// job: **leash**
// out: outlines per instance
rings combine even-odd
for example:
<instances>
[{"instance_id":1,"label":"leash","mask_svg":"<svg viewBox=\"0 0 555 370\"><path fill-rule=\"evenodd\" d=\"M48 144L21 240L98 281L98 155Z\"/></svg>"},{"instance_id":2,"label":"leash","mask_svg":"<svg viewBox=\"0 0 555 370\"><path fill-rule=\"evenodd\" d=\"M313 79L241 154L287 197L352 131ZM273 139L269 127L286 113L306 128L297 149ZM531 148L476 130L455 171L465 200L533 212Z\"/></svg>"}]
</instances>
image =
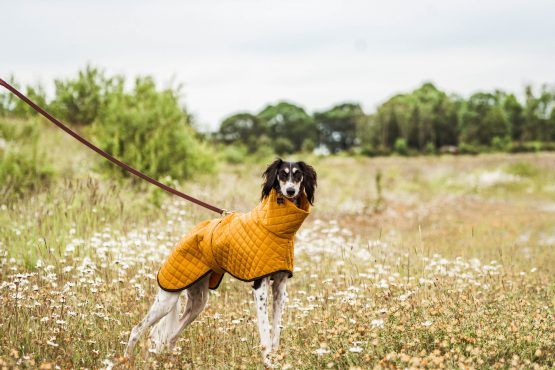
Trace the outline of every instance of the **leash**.
<instances>
[{"instance_id":1,"label":"leash","mask_svg":"<svg viewBox=\"0 0 555 370\"><path fill-rule=\"evenodd\" d=\"M144 180L168 192L208 209L221 215L225 215L229 213L229 211L219 208L195 198L175 189L160 182L139 171L114 157L85 139L58 120L32 101L12 86L0 78L0 84L26 103L36 111L74 138L100 155L123 169Z\"/></svg>"}]
</instances>

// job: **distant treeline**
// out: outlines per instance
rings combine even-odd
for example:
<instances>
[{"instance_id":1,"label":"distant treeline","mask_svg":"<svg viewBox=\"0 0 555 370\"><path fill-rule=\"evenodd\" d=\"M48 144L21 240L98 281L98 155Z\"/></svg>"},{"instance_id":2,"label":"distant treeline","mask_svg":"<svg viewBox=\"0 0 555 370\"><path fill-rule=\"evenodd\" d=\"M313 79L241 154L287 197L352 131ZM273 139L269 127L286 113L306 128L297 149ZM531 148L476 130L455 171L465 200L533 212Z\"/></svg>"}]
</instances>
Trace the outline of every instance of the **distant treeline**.
<instances>
[{"instance_id":1,"label":"distant treeline","mask_svg":"<svg viewBox=\"0 0 555 370\"><path fill-rule=\"evenodd\" d=\"M473 153L488 151L534 151L555 149L555 85L545 85L538 89L526 86L521 100L512 93L501 91L475 93L467 99L441 91L431 83L426 83L411 92L393 96L371 113L364 112L359 104L350 102L337 105L328 110L309 114L301 107L289 102L281 102L266 107L257 113L244 112L228 116L215 133L200 135L191 124L191 118L179 101L180 88L157 89L151 77L136 78L130 90L124 88L125 80L123 76L106 77L102 70L88 66L74 78L55 81L55 95L49 100L41 86L27 86L23 89L29 97L68 123L93 127L92 133L104 148L122 157L131 156L130 160L137 160L154 171L180 177L187 175L188 170L172 170L172 153L181 153L181 157L204 157L194 153L208 149L202 139L216 145L226 145L228 154L243 157L254 153L266 155L273 153L284 154L297 152L344 153L374 155L452 152ZM29 107L10 94L3 91L0 95L0 115L26 118L36 114ZM155 157L163 154L165 159L161 162Z\"/></svg>"},{"instance_id":2,"label":"distant treeline","mask_svg":"<svg viewBox=\"0 0 555 370\"><path fill-rule=\"evenodd\" d=\"M431 83L425 83L414 91L394 96L379 106L374 113L366 114L358 103L346 103L337 105L328 110L309 114L303 108L287 102L270 105L257 114L246 112L232 115L223 121L215 138L224 143L244 146L249 152L254 152L265 146L271 146L278 154L316 150L332 153L352 152L370 155L383 155L395 152L401 154L451 152L474 153L491 150L516 151L555 150L555 88L545 85L535 93L530 85L525 88L524 101L519 101L514 94L501 91L475 93L467 99L457 95L450 95L440 90Z\"/></svg>"}]
</instances>

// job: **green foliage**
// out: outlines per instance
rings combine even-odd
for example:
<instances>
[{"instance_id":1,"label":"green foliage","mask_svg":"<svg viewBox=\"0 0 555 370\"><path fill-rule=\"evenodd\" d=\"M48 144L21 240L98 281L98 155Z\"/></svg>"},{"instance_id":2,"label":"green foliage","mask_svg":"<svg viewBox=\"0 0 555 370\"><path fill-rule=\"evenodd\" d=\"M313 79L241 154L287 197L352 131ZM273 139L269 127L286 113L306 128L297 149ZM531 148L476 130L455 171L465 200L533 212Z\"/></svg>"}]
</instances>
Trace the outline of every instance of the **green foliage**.
<instances>
[{"instance_id":1,"label":"green foliage","mask_svg":"<svg viewBox=\"0 0 555 370\"><path fill-rule=\"evenodd\" d=\"M502 106L503 95L497 91L495 94L487 93L477 93L471 96L468 101L464 104L461 114L460 131L461 129L461 140L467 143L482 145L489 145L495 137L503 137L510 136L510 123Z\"/></svg>"},{"instance_id":2,"label":"green foliage","mask_svg":"<svg viewBox=\"0 0 555 370\"><path fill-rule=\"evenodd\" d=\"M154 177L169 176L175 179L185 179L196 173L212 171L215 163L213 152L195 137L195 133L189 124L189 117L179 104L179 89L167 89L158 91L152 78L137 78L131 92L125 92L123 80L118 80L93 126L95 138L101 148L123 161ZM108 162L103 162L107 171L123 172L119 168Z\"/></svg>"},{"instance_id":3,"label":"green foliage","mask_svg":"<svg viewBox=\"0 0 555 370\"><path fill-rule=\"evenodd\" d=\"M263 136L268 134L268 128L265 122L258 117L249 113L238 113L226 118L222 123L218 135L219 140L226 144L239 144L246 147L250 153L255 152L258 148L259 142Z\"/></svg>"},{"instance_id":4,"label":"green foliage","mask_svg":"<svg viewBox=\"0 0 555 370\"><path fill-rule=\"evenodd\" d=\"M347 103L335 106L329 110L314 114L319 136L319 143L324 145L329 149L331 153L336 153L340 151L349 150L356 144L358 128L365 119L365 115L360 105L352 103Z\"/></svg>"},{"instance_id":5,"label":"green foliage","mask_svg":"<svg viewBox=\"0 0 555 370\"><path fill-rule=\"evenodd\" d=\"M286 155L297 152L311 153L316 147L320 153L360 153L371 156L398 153L475 153L489 150L519 152L555 149L555 86L543 85L540 89L526 88L524 101L520 102L515 95L500 91L476 93L467 99L441 91L431 83L424 83L415 90L394 96L378 107L375 113L367 115L357 103L339 104L326 111L309 114L300 106L283 101L266 107L257 114L243 112L227 117L222 123L217 133L208 136L225 145L240 145L223 154L226 161L242 161L247 154L252 160L272 154ZM21 87L12 77L9 81L33 100L63 120L72 124L95 125L94 131L106 147L130 159L137 166L145 166L157 176L168 175L183 178L196 171L205 171L213 167L212 153L189 123L189 116L178 106L177 91L158 92L142 79L132 92L124 90L124 77L107 77L103 70L87 65L75 78L55 81L55 97L50 103L41 85ZM35 111L11 94L1 91L0 96L0 116L26 118L36 115ZM176 165L171 159L173 149L180 162L187 158L187 164ZM158 150L155 145L162 144L166 137L174 137ZM171 122L178 128L174 134L169 134ZM160 154L161 160L153 159Z\"/></svg>"},{"instance_id":6,"label":"green foliage","mask_svg":"<svg viewBox=\"0 0 555 370\"><path fill-rule=\"evenodd\" d=\"M258 116L267 126L268 135L272 138L276 153L283 154L296 152L301 150L305 141L308 140L316 141L317 137L316 125L313 118L305 112L303 108L287 102L280 102L277 104L268 106L261 111Z\"/></svg>"},{"instance_id":7,"label":"green foliage","mask_svg":"<svg viewBox=\"0 0 555 370\"><path fill-rule=\"evenodd\" d=\"M0 120L0 199L6 198L10 194L21 194L25 192L36 188L41 185L47 185L52 178L53 172L45 157L46 150L39 145L39 139L38 130L36 123L30 122Z\"/></svg>"},{"instance_id":8,"label":"green foliage","mask_svg":"<svg viewBox=\"0 0 555 370\"><path fill-rule=\"evenodd\" d=\"M311 139L305 139L303 143L301 149L301 151L307 153L311 153L314 151L315 147L315 142Z\"/></svg>"},{"instance_id":9,"label":"green foliage","mask_svg":"<svg viewBox=\"0 0 555 370\"><path fill-rule=\"evenodd\" d=\"M507 168L507 173L522 177L532 178L537 176L541 173L538 168L532 164L528 162L521 161L510 165Z\"/></svg>"},{"instance_id":10,"label":"green foliage","mask_svg":"<svg viewBox=\"0 0 555 370\"><path fill-rule=\"evenodd\" d=\"M283 137L277 137L277 138L274 142L274 148L277 154L281 155L289 153L293 153L295 150L294 144L287 138Z\"/></svg>"},{"instance_id":11,"label":"green foliage","mask_svg":"<svg viewBox=\"0 0 555 370\"><path fill-rule=\"evenodd\" d=\"M87 66L84 71L79 71L77 78L64 80L55 80L56 97L51 105L54 114L63 120L70 123L77 124L91 124L97 117L104 104L107 92L112 82L105 77L104 73L100 70L91 66Z\"/></svg>"},{"instance_id":12,"label":"green foliage","mask_svg":"<svg viewBox=\"0 0 555 370\"><path fill-rule=\"evenodd\" d=\"M402 94L395 96L380 106L372 119L373 132L371 141L376 146L392 148L398 138L404 138L408 147L420 151L425 150L429 142L437 148L448 145L454 145L458 144L457 127L458 121L457 114L459 102L456 98L449 97L430 83L425 83L418 89L408 94Z\"/></svg>"},{"instance_id":13,"label":"green foliage","mask_svg":"<svg viewBox=\"0 0 555 370\"><path fill-rule=\"evenodd\" d=\"M513 140L517 140L519 141L523 139L525 124L524 109L517 99L513 94L507 94L503 102L503 108L506 113L509 124L511 128L511 135Z\"/></svg>"},{"instance_id":14,"label":"green foliage","mask_svg":"<svg viewBox=\"0 0 555 370\"><path fill-rule=\"evenodd\" d=\"M529 85L525 90L526 100L526 104L524 112L525 119L523 135L522 139L529 141L555 141L555 88L544 85L540 90L537 96Z\"/></svg>"},{"instance_id":15,"label":"green foliage","mask_svg":"<svg viewBox=\"0 0 555 370\"><path fill-rule=\"evenodd\" d=\"M226 163L235 164L239 164L244 162L248 154L248 151L246 147L241 145L228 145L223 148L221 152L221 156Z\"/></svg>"},{"instance_id":16,"label":"green foliage","mask_svg":"<svg viewBox=\"0 0 555 370\"><path fill-rule=\"evenodd\" d=\"M408 155L409 153L407 144L404 138L397 138L394 145L395 152L401 155Z\"/></svg>"},{"instance_id":17,"label":"green foliage","mask_svg":"<svg viewBox=\"0 0 555 370\"><path fill-rule=\"evenodd\" d=\"M425 147L424 152L427 154L435 154L437 151L435 145L432 143L427 143Z\"/></svg>"},{"instance_id":18,"label":"green foliage","mask_svg":"<svg viewBox=\"0 0 555 370\"><path fill-rule=\"evenodd\" d=\"M0 92L0 117L7 117L9 116L19 118L29 118L39 114L27 104L11 93L3 89ZM30 99L41 107L47 107L46 94L42 85L21 87L12 75L8 80L9 83L17 89L21 91Z\"/></svg>"},{"instance_id":19,"label":"green foliage","mask_svg":"<svg viewBox=\"0 0 555 370\"><path fill-rule=\"evenodd\" d=\"M478 154L482 151L480 147L477 145L469 143L464 143L464 142L459 145L459 152L462 154L469 154L474 155Z\"/></svg>"},{"instance_id":20,"label":"green foliage","mask_svg":"<svg viewBox=\"0 0 555 370\"><path fill-rule=\"evenodd\" d=\"M514 153L539 152L542 151L555 151L555 142L545 142L533 141L531 142L523 142L513 143L509 149L509 152Z\"/></svg>"},{"instance_id":21,"label":"green foliage","mask_svg":"<svg viewBox=\"0 0 555 370\"><path fill-rule=\"evenodd\" d=\"M511 138L510 136L500 137L496 136L492 139L491 144L492 148L498 151L506 151L510 149L511 143Z\"/></svg>"}]
</instances>

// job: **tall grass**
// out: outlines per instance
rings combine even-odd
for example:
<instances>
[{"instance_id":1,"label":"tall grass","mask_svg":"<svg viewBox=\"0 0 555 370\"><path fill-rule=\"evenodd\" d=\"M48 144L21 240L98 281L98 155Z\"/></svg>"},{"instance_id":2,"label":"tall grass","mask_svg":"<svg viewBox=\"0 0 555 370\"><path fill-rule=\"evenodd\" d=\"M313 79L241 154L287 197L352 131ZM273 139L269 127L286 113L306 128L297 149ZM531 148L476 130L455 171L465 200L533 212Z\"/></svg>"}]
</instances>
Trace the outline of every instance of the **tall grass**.
<instances>
[{"instance_id":1,"label":"tall grass","mask_svg":"<svg viewBox=\"0 0 555 370\"><path fill-rule=\"evenodd\" d=\"M320 181L314 211L297 236L294 277L290 279L281 348L273 360L278 368L488 368L552 368L555 364L555 283L555 196L554 154L536 154L403 158L303 157L317 169ZM51 183L8 196L0 204L0 364L5 367L36 368L107 368L119 362L131 328L144 316L156 292L155 274L174 244L196 222L215 215L141 185L94 173L100 160L55 131L45 131L41 136L53 149L48 158L56 174ZM197 321L185 330L174 351L158 355L149 353L146 339L140 342L136 368L262 368L250 285L227 277L219 289L211 293L209 305ZM220 166L219 172L177 184L183 190L222 207L242 211L252 208L257 202L263 162Z\"/></svg>"}]
</instances>

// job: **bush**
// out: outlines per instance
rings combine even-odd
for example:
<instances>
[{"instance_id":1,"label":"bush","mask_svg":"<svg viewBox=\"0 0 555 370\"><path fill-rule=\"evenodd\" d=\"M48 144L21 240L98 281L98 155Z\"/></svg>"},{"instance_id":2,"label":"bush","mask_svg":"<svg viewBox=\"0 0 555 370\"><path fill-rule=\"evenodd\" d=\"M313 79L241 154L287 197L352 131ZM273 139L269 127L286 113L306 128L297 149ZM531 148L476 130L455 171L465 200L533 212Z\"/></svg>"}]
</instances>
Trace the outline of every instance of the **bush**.
<instances>
[{"instance_id":1,"label":"bush","mask_svg":"<svg viewBox=\"0 0 555 370\"><path fill-rule=\"evenodd\" d=\"M405 156L409 154L408 149L407 143L406 143L405 139L401 138L397 138L394 144L394 148L395 152L401 155Z\"/></svg>"},{"instance_id":2,"label":"bush","mask_svg":"<svg viewBox=\"0 0 555 370\"><path fill-rule=\"evenodd\" d=\"M391 155L391 150L390 150L386 147L376 147L369 145L365 145L360 148L360 154L370 157L385 156L387 156Z\"/></svg>"},{"instance_id":3,"label":"bush","mask_svg":"<svg viewBox=\"0 0 555 370\"><path fill-rule=\"evenodd\" d=\"M138 78L131 93L124 92L123 82L121 78L107 98L107 103L100 113L93 126L94 136L100 147L121 160L154 177L168 176L179 180L188 178L195 173L213 171L215 163L214 153L196 138L195 133L189 124L187 113L178 105L179 89L167 89L159 92L151 78ZM109 171L116 171L128 175L126 172L106 161L104 168Z\"/></svg>"},{"instance_id":4,"label":"bush","mask_svg":"<svg viewBox=\"0 0 555 370\"><path fill-rule=\"evenodd\" d=\"M55 115L65 121L76 124L91 124L97 117L105 101L107 90L111 88L112 81L106 79L103 72L96 68L87 65L84 71L79 71L77 79L59 80L55 80L55 84L56 96L51 105L53 111Z\"/></svg>"},{"instance_id":5,"label":"bush","mask_svg":"<svg viewBox=\"0 0 555 370\"><path fill-rule=\"evenodd\" d=\"M287 153L293 153L295 149L293 143L288 139L284 137L279 137L275 140L274 144L274 148L276 153L280 155L283 155Z\"/></svg>"},{"instance_id":6,"label":"bush","mask_svg":"<svg viewBox=\"0 0 555 370\"><path fill-rule=\"evenodd\" d=\"M315 141L309 138L304 140L302 145L301 150L302 152L311 153L314 151L315 147Z\"/></svg>"},{"instance_id":7,"label":"bush","mask_svg":"<svg viewBox=\"0 0 555 370\"><path fill-rule=\"evenodd\" d=\"M39 137L37 127L31 123L19 122L13 123L6 121L0 121L0 198L5 198L10 194L20 194L31 189L35 189L42 184L48 184L52 177L53 171L47 162L44 151L39 144Z\"/></svg>"},{"instance_id":8,"label":"bush","mask_svg":"<svg viewBox=\"0 0 555 370\"><path fill-rule=\"evenodd\" d=\"M26 103L7 90L2 89L0 92L0 116L7 117L29 118L29 117L38 115L38 113ZM17 83L13 77L12 77L7 81L17 89L21 91L31 100L42 107L47 107L46 94L43 87L40 85L34 86L27 86L23 88Z\"/></svg>"},{"instance_id":9,"label":"bush","mask_svg":"<svg viewBox=\"0 0 555 370\"><path fill-rule=\"evenodd\" d=\"M248 151L246 147L241 145L230 145L223 146L221 153L222 158L228 163L232 164L236 164L243 163L248 154Z\"/></svg>"},{"instance_id":10,"label":"bush","mask_svg":"<svg viewBox=\"0 0 555 370\"><path fill-rule=\"evenodd\" d=\"M542 151L543 147L542 143L538 142L521 142L517 143L513 143L509 149L510 153L524 153L537 152Z\"/></svg>"},{"instance_id":11,"label":"bush","mask_svg":"<svg viewBox=\"0 0 555 370\"><path fill-rule=\"evenodd\" d=\"M428 142L425 147L424 152L424 153L429 154L436 154L437 152L436 148L434 144L430 142Z\"/></svg>"},{"instance_id":12,"label":"bush","mask_svg":"<svg viewBox=\"0 0 555 370\"><path fill-rule=\"evenodd\" d=\"M462 154L467 154L476 155L480 153L480 148L476 145L471 144L467 143L461 143L459 147L459 152Z\"/></svg>"},{"instance_id":13,"label":"bush","mask_svg":"<svg viewBox=\"0 0 555 370\"><path fill-rule=\"evenodd\" d=\"M491 140L491 145L495 150L500 151L507 151L510 149L511 145L511 139L509 136L501 137L496 136Z\"/></svg>"}]
</instances>

